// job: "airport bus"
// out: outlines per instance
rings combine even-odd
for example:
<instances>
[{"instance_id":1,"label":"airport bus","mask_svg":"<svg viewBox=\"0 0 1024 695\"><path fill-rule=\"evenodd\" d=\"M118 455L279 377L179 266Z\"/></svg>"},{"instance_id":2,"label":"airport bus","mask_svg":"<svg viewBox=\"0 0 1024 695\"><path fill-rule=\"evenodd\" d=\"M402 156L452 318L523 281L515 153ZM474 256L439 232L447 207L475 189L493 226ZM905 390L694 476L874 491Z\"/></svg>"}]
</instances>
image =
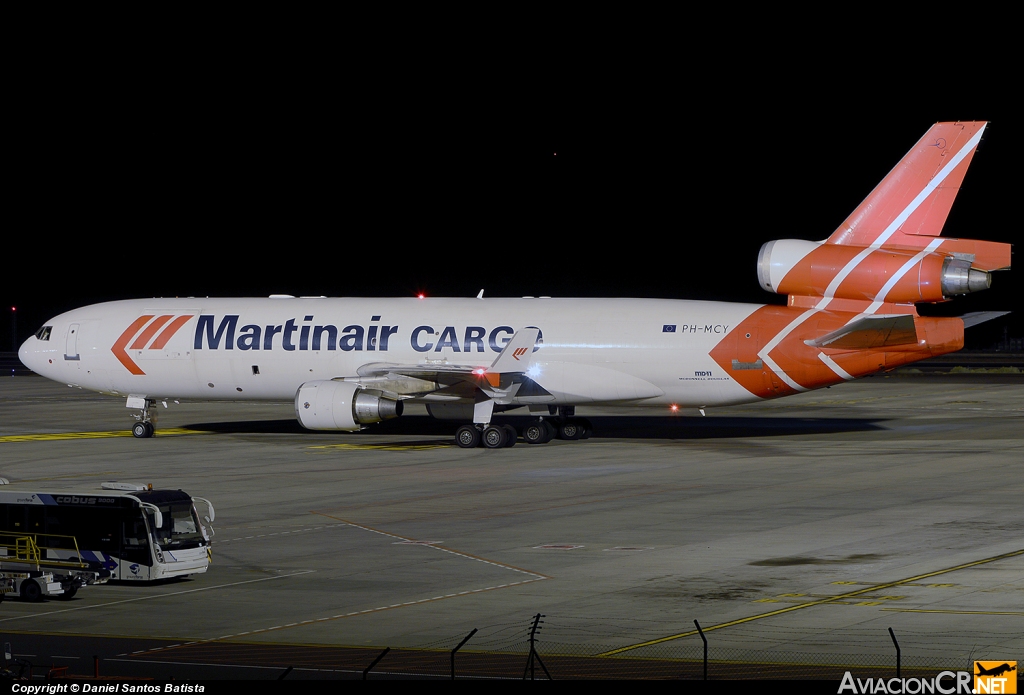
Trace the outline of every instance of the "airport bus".
<instances>
[{"instance_id":1,"label":"airport bus","mask_svg":"<svg viewBox=\"0 0 1024 695\"><path fill-rule=\"evenodd\" d=\"M100 490L81 490L13 489L7 486L0 487L0 532L5 538L18 537L40 549L42 565L47 560L80 562L97 571L108 572L111 580L150 581L204 573L212 562L211 542L215 512L209 500L192 496L181 490L155 490L138 485L106 482ZM12 547L0 544L0 563L17 561ZM200 518L195 502L205 505L207 513Z\"/></svg>"}]
</instances>

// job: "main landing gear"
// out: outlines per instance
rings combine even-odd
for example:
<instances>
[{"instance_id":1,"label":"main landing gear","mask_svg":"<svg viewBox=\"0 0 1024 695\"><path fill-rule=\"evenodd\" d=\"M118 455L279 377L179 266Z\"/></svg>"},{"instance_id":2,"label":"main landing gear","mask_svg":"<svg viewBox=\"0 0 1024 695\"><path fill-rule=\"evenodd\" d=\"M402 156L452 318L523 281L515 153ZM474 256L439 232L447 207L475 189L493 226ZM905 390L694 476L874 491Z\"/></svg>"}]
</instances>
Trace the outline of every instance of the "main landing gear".
<instances>
[{"instance_id":1,"label":"main landing gear","mask_svg":"<svg viewBox=\"0 0 1024 695\"><path fill-rule=\"evenodd\" d=\"M456 443L462 448L474 448L481 445L487 448L494 449L512 447L517 443L518 433L512 425L502 425L490 424L481 428L476 425L462 425L456 432Z\"/></svg>"},{"instance_id":2,"label":"main landing gear","mask_svg":"<svg viewBox=\"0 0 1024 695\"><path fill-rule=\"evenodd\" d=\"M574 417L574 408L564 407L557 410L559 417L553 420L547 419L539 419L524 426L521 430L521 436L527 444L545 444L555 438L566 440L576 440L589 438L592 428L588 419ZM510 425L481 424L469 424L459 427L456 433L456 442L460 448L474 448L480 446L493 449L515 446L518 435L516 429Z\"/></svg>"},{"instance_id":3,"label":"main landing gear","mask_svg":"<svg viewBox=\"0 0 1024 695\"><path fill-rule=\"evenodd\" d=\"M133 397L129 397L127 407L134 407L140 410L140 414L131 414L137 421L132 427L131 431L135 438L149 438L153 436L155 432L155 425L157 418L156 401L153 399L145 399Z\"/></svg>"}]
</instances>

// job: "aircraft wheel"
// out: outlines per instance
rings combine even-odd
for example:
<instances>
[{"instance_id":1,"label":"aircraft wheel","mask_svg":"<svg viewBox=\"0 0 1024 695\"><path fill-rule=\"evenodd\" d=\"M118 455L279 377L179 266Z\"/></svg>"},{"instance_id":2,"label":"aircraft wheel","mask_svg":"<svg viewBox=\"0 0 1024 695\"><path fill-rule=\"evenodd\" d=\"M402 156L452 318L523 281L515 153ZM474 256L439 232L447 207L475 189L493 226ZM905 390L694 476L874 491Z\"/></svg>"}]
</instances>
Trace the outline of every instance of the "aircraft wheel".
<instances>
[{"instance_id":1,"label":"aircraft wheel","mask_svg":"<svg viewBox=\"0 0 1024 695\"><path fill-rule=\"evenodd\" d=\"M507 441L505 445L508 448L514 447L517 442L519 436L517 431L515 427L511 425L507 424L502 426L506 430L507 436Z\"/></svg>"},{"instance_id":2,"label":"aircraft wheel","mask_svg":"<svg viewBox=\"0 0 1024 695\"><path fill-rule=\"evenodd\" d=\"M593 431L592 425L589 420L584 418L581 418L578 420L581 425L583 429L583 433L579 439L589 439Z\"/></svg>"},{"instance_id":3,"label":"aircraft wheel","mask_svg":"<svg viewBox=\"0 0 1024 695\"><path fill-rule=\"evenodd\" d=\"M148 423L140 422L135 423L132 427L132 433L135 438L145 438L149 436Z\"/></svg>"},{"instance_id":4,"label":"aircraft wheel","mask_svg":"<svg viewBox=\"0 0 1024 695\"><path fill-rule=\"evenodd\" d=\"M554 439L557 434L556 428L552 425L550 421L544 420L542 423L546 433L542 442L540 443L547 443Z\"/></svg>"},{"instance_id":5,"label":"aircraft wheel","mask_svg":"<svg viewBox=\"0 0 1024 695\"><path fill-rule=\"evenodd\" d=\"M482 434L482 440L485 447L492 449L502 448L506 446L508 437L507 433L503 427L492 425L484 430Z\"/></svg>"},{"instance_id":6,"label":"aircraft wheel","mask_svg":"<svg viewBox=\"0 0 1024 695\"><path fill-rule=\"evenodd\" d=\"M464 425L459 427L456 433L456 442L460 448L474 448L480 445L481 437L479 430L474 425Z\"/></svg>"},{"instance_id":7,"label":"aircraft wheel","mask_svg":"<svg viewBox=\"0 0 1024 695\"><path fill-rule=\"evenodd\" d=\"M145 423L147 431L146 437L150 437L154 436L155 430L155 426L150 422Z\"/></svg>"},{"instance_id":8,"label":"aircraft wheel","mask_svg":"<svg viewBox=\"0 0 1024 695\"><path fill-rule=\"evenodd\" d=\"M30 602L37 602L42 600L42 590L38 583L33 579L27 579L22 582L20 589L20 596L22 600Z\"/></svg>"},{"instance_id":9,"label":"aircraft wheel","mask_svg":"<svg viewBox=\"0 0 1024 695\"><path fill-rule=\"evenodd\" d=\"M549 434L548 427L545 427L546 422L538 420L537 422L531 423L524 427L522 433L524 440L529 444L542 444L550 439Z\"/></svg>"},{"instance_id":10,"label":"aircraft wheel","mask_svg":"<svg viewBox=\"0 0 1024 695\"><path fill-rule=\"evenodd\" d=\"M568 440L578 440L583 434L583 428L577 420L571 419L564 422L559 425L559 435L561 439Z\"/></svg>"}]
</instances>

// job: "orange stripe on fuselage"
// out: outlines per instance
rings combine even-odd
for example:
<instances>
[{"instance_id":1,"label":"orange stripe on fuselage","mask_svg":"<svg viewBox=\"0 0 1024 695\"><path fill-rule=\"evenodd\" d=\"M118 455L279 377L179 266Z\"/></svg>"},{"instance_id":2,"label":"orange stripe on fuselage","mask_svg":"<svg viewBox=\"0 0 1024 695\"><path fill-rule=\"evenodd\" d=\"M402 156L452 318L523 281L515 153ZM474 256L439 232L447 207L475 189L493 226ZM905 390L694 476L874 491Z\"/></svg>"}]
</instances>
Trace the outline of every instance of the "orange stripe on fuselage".
<instances>
[{"instance_id":1,"label":"orange stripe on fuselage","mask_svg":"<svg viewBox=\"0 0 1024 695\"><path fill-rule=\"evenodd\" d=\"M167 321L171 319L173 315L165 315L158 317L151 323L146 328L139 336L130 347L130 349L143 349L153 336Z\"/></svg>"},{"instance_id":2,"label":"orange stripe on fuselage","mask_svg":"<svg viewBox=\"0 0 1024 695\"><path fill-rule=\"evenodd\" d=\"M850 376L860 377L885 369L958 350L963 347L963 323L959 318L915 317L919 343L876 350L839 350L815 348L804 343L836 330L858 317L857 313L824 310L811 315L770 351L769 357L793 382L809 390L843 382L842 378L819 358L819 353L828 356ZM805 312L803 307L763 306L737 326L711 351L710 356L738 383L753 394L762 398L772 398L793 394L793 390L765 363L758 369L735 369L732 361L748 367L759 360L758 353L777 335ZM878 313L914 313L911 306L909 311L886 311Z\"/></svg>"},{"instance_id":3,"label":"orange stripe on fuselage","mask_svg":"<svg viewBox=\"0 0 1024 695\"><path fill-rule=\"evenodd\" d=\"M169 324L151 345L149 349L162 349L178 330L194 316L192 315L184 315L177 318Z\"/></svg>"},{"instance_id":4,"label":"orange stripe on fuselage","mask_svg":"<svg viewBox=\"0 0 1024 695\"><path fill-rule=\"evenodd\" d=\"M145 315L138 318L122 333L111 347L111 351L121 364L133 374L138 375L143 375L146 373L125 353L125 348L131 339L153 316L151 315Z\"/></svg>"}]
</instances>

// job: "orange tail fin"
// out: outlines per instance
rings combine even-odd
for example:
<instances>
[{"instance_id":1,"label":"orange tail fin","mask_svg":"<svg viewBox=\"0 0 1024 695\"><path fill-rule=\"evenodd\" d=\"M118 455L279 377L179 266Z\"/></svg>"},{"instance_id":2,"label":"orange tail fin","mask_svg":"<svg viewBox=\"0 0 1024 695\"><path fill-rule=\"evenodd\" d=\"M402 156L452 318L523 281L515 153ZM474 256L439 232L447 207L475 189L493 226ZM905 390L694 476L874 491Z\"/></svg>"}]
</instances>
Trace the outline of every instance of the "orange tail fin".
<instances>
[{"instance_id":1,"label":"orange tail fin","mask_svg":"<svg viewBox=\"0 0 1024 695\"><path fill-rule=\"evenodd\" d=\"M840 245L917 248L926 246L930 239L939 235L987 124L984 120L974 122L936 123L927 132L830 237L826 243Z\"/></svg>"}]
</instances>

